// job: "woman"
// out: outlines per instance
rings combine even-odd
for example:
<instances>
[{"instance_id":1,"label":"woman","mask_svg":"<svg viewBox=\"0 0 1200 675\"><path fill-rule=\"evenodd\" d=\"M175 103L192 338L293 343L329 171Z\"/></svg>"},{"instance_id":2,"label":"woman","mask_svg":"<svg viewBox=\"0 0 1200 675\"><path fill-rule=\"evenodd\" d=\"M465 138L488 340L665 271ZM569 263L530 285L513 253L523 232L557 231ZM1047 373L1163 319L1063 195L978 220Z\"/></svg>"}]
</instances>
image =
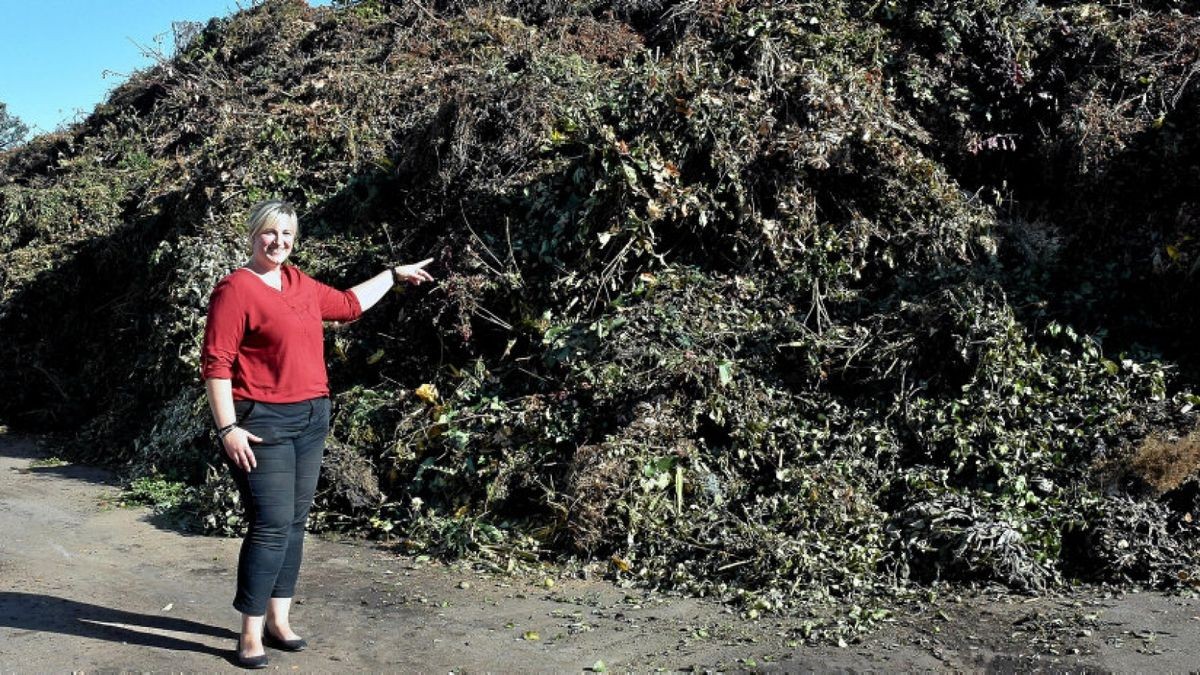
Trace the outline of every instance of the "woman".
<instances>
[{"instance_id":1,"label":"woman","mask_svg":"<svg viewBox=\"0 0 1200 675\"><path fill-rule=\"evenodd\" d=\"M432 259L386 270L347 291L339 291L314 280L286 263L299 231L294 207L283 201L267 201L253 208L248 223L252 252L250 261L221 280L212 291L202 353L202 373L225 459L240 490L248 527L239 557L237 591L233 605L243 615L236 659L242 666L260 668L268 665L263 642L296 652L307 645L290 627L289 612L302 555L305 524L317 482L329 421L330 405L323 346L323 320L351 321L376 304L397 283L417 284L434 279L423 269Z\"/></svg>"}]
</instances>

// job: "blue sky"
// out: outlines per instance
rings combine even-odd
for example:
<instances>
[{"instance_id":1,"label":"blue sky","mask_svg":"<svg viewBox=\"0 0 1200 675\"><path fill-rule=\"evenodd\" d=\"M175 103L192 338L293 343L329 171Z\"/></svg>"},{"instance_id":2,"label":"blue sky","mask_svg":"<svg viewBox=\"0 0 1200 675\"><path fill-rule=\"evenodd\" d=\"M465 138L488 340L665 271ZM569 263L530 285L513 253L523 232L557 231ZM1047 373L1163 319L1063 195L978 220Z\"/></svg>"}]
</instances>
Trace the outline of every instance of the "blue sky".
<instances>
[{"instance_id":1,"label":"blue sky","mask_svg":"<svg viewBox=\"0 0 1200 675\"><path fill-rule=\"evenodd\" d=\"M39 133L53 130L63 123L85 116L114 89L136 71L152 66L155 60L143 52L153 49L168 56L173 52L172 21L206 21L213 17L223 17L254 4L251 0L0 0L0 101L8 104L8 110ZM331 0L308 0L310 5L327 5Z\"/></svg>"}]
</instances>

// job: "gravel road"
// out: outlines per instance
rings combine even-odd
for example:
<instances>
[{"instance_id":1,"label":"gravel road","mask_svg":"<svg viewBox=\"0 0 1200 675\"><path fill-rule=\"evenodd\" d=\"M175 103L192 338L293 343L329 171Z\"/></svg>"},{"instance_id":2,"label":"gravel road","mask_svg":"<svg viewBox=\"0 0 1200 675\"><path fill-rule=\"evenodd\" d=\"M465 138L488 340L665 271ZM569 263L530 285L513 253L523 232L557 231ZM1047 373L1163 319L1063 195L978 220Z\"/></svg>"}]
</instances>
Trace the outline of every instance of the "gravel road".
<instances>
[{"instance_id":1,"label":"gravel road","mask_svg":"<svg viewBox=\"0 0 1200 675\"><path fill-rule=\"evenodd\" d=\"M844 647L803 644L803 618L745 617L718 603L669 596L554 572L517 576L487 573L405 557L367 544L310 537L292 624L312 643L308 651L296 654L269 651L272 669L295 671L481 672L584 671L601 665L608 670L726 670L846 672L916 670L957 670L981 672L1193 671L1200 667L1200 603L1195 598L1148 593L1113 593L1093 588L1067 597L1015 598L980 592L902 611L870 635ZM148 509L119 506L119 490L111 473L94 467L46 462L46 453L30 440L0 433L0 671L231 671L237 616L230 606L238 540L187 535L162 524Z\"/></svg>"}]
</instances>

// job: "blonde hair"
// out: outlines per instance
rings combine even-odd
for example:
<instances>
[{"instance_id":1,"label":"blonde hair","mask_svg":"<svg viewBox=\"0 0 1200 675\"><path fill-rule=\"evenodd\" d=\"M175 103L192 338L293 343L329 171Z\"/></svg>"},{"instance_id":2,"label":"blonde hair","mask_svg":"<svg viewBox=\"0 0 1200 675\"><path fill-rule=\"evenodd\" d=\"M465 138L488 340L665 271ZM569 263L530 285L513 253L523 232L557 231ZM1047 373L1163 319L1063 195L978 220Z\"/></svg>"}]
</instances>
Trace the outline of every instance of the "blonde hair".
<instances>
[{"instance_id":1,"label":"blonde hair","mask_svg":"<svg viewBox=\"0 0 1200 675\"><path fill-rule=\"evenodd\" d=\"M295 209L289 202L281 200L267 200L256 205L251 211L247 222L248 236L252 240L261 229L281 218L286 218L290 220L298 236L298 221Z\"/></svg>"}]
</instances>

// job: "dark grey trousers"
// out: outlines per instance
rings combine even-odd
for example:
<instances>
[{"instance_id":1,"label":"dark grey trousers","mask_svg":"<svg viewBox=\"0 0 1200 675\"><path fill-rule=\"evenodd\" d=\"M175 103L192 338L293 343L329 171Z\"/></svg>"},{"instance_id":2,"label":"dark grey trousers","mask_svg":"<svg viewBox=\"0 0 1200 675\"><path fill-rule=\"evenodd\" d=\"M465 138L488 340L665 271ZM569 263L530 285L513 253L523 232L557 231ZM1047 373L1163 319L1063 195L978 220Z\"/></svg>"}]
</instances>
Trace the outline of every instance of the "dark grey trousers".
<instances>
[{"instance_id":1,"label":"dark grey trousers","mask_svg":"<svg viewBox=\"0 0 1200 675\"><path fill-rule=\"evenodd\" d=\"M262 439L261 443L250 443L258 466L248 473L237 467L221 452L241 493L247 529L240 552L236 594L233 605L240 613L255 616L265 615L269 598L293 598L302 556L306 522L317 483L329 424L330 402L328 398L317 398L296 403L278 404L248 401L234 402L239 426Z\"/></svg>"}]
</instances>

